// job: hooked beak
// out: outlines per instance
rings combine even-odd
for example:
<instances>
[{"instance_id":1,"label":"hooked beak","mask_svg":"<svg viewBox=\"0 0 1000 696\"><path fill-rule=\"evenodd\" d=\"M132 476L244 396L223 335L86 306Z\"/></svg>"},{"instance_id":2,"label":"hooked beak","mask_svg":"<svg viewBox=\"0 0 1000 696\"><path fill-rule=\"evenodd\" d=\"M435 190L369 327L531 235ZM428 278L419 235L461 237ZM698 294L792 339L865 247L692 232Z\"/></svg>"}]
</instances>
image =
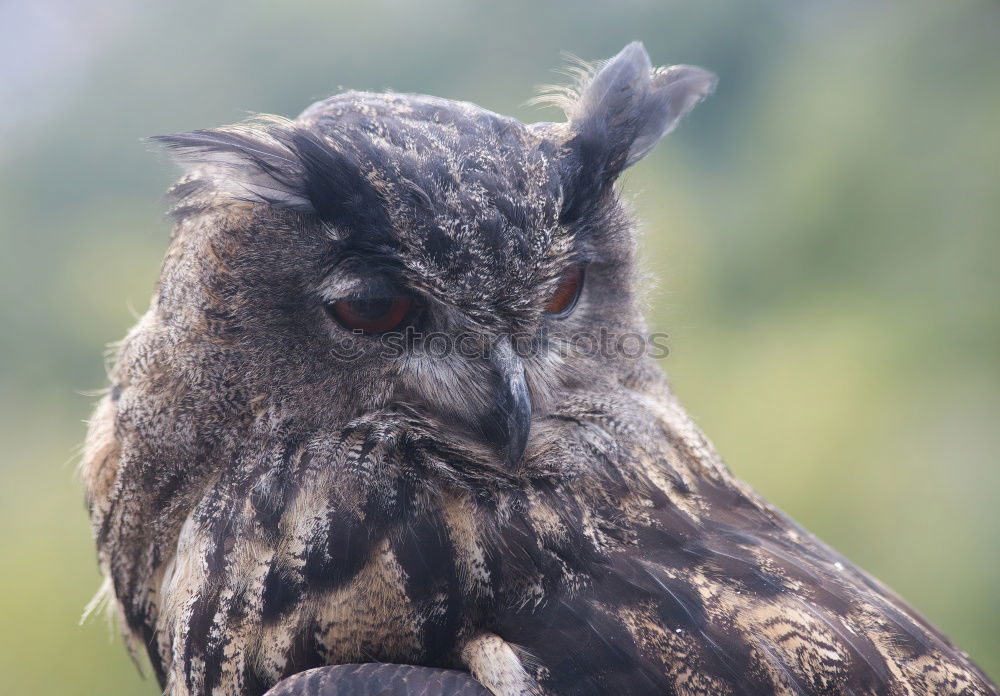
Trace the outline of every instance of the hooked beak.
<instances>
[{"instance_id":1,"label":"hooked beak","mask_svg":"<svg viewBox=\"0 0 1000 696\"><path fill-rule=\"evenodd\" d=\"M492 369L493 389L493 402L479 420L478 428L488 442L504 459L509 468L515 468L522 459L528 439L531 421L531 403L525 377L523 364L507 341L501 341L495 346L489 361Z\"/></svg>"}]
</instances>

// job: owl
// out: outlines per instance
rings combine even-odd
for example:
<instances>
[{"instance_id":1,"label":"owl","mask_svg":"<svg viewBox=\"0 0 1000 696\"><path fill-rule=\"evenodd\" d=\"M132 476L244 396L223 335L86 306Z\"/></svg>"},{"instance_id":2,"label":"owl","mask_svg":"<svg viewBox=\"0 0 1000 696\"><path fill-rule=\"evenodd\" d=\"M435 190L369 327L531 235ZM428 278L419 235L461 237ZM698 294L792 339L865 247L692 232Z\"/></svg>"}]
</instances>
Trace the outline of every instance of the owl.
<instances>
[{"instance_id":1,"label":"owl","mask_svg":"<svg viewBox=\"0 0 1000 696\"><path fill-rule=\"evenodd\" d=\"M107 598L133 650L144 650L167 696L392 694L520 696L694 694L997 694L996 689L968 657L890 591L793 522L732 475L677 401L649 351L633 349L646 333L637 298L635 224L614 183L715 87L714 75L689 65L654 69L642 45L635 42L555 95L566 121L525 124L466 103L410 94L346 92L312 105L296 118L258 117L237 126L155 137L185 169L172 191L175 227L150 307L121 344L87 436L82 472Z\"/></svg>"}]
</instances>

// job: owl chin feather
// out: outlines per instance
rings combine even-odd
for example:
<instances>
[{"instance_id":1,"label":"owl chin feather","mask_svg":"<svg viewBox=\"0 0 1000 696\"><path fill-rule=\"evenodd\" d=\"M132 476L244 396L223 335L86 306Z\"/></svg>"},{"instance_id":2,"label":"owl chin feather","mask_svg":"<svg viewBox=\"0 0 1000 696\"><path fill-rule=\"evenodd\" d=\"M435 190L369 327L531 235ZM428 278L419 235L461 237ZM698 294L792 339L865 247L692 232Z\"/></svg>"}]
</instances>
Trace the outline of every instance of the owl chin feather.
<instances>
[{"instance_id":1,"label":"owl chin feather","mask_svg":"<svg viewBox=\"0 0 1000 696\"><path fill-rule=\"evenodd\" d=\"M614 182L715 87L714 75L688 65L657 69L637 42L558 93L567 121L526 125L465 103L417 95L345 92L313 105L294 120L265 116L237 126L157 137L186 170L173 192L175 229L150 309L122 342L110 375L112 385L91 420L81 469L108 599L132 645L145 649L167 696L223 695L446 694L997 694L970 659L896 596L782 514L732 475L676 400L653 358L616 349L646 331L638 306L635 226ZM364 330L354 331L332 309L363 308ZM384 307L402 308L383 327L377 315ZM514 348L526 336L536 350L523 355ZM465 351L467 336L490 351Z\"/></svg>"}]
</instances>

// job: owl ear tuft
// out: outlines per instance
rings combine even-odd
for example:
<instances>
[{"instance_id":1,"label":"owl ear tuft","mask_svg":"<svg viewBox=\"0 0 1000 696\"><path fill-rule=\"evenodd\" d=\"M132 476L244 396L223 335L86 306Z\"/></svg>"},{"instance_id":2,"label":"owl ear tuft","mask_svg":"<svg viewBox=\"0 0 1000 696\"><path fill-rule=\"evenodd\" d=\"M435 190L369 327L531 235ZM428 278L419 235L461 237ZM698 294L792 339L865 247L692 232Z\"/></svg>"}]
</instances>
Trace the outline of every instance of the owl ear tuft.
<instances>
[{"instance_id":1,"label":"owl ear tuft","mask_svg":"<svg viewBox=\"0 0 1000 696\"><path fill-rule=\"evenodd\" d=\"M306 173L301 161L288 142L289 126L274 119L263 122L252 122L216 129L208 129L149 137L148 141L163 147L180 166L219 192L238 200L267 203L279 207L306 212L316 212L305 192Z\"/></svg>"},{"instance_id":2,"label":"owl ear tuft","mask_svg":"<svg viewBox=\"0 0 1000 696\"><path fill-rule=\"evenodd\" d=\"M633 42L604 64L571 100L564 100L569 124L569 137L565 145L569 151L564 184L567 194L564 216L580 215L587 201L592 201L617 178L621 172L647 155L661 138L671 131L685 114L714 90L718 79L713 73L694 66L680 65L654 69L641 42Z\"/></svg>"},{"instance_id":3,"label":"owl ear tuft","mask_svg":"<svg viewBox=\"0 0 1000 696\"><path fill-rule=\"evenodd\" d=\"M236 200L267 204L275 207L313 214L337 226L364 226L383 222L384 204L362 175L349 147L330 138L321 139L289 120L271 116L263 116L242 124L222 128L156 136L148 139L164 147L179 164L215 190Z\"/></svg>"}]
</instances>

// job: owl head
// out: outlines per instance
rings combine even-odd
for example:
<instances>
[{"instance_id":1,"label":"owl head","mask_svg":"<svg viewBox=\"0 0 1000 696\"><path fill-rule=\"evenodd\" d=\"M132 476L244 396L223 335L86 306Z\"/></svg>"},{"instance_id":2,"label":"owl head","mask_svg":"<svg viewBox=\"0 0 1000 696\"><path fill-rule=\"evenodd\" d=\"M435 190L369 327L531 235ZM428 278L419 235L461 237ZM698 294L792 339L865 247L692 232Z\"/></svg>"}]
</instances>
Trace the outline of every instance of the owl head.
<instances>
[{"instance_id":1,"label":"owl head","mask_svg":"<svg viewBox=\"0 0 1000 696\"><path fill-rule=\"evenodd\" d=\"M566 122L525 124L466 103L416 95L346 92L312 105L294 120L262 116L240 125L155 137L187 171L173 191L177 224L151 310L126 342L122 363L133 368L117 376L115 390L124 395L139 372L170 403L175 437L207 441L234 437L235 424L299 432L343 432L362 427L410 451L443 462L463 461L462 474L509 475L532 462L532 454L555 436L559 418L642 373L644 360L615 349L623 335L643 332L633 293L633 226L612 185L621 172L645 156L715 85L714 75L693 66L652 67L642 44L634 43L557 95Z\"/></svg>"}]
</instances>

